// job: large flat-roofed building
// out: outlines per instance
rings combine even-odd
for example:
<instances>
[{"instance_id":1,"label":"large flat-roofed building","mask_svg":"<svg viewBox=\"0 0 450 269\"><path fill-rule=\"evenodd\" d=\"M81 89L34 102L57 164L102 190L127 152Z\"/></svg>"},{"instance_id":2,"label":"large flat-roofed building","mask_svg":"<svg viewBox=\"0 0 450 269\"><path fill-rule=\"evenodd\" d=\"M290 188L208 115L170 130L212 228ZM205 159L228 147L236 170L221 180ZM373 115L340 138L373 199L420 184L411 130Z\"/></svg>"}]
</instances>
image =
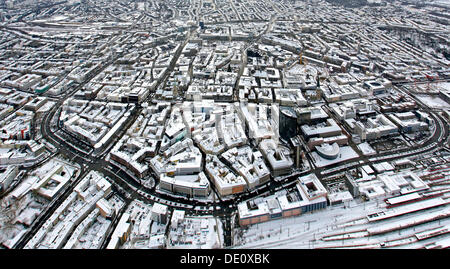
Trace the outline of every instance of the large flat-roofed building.
<instances>
[{"instance_id":1,"label":"large flat-roofed building","mask_svg":"<svg viewBox=\"0 0 450 269\"><path fill-rule=\"evenodd\" d=\"M321 90L325 100L329 102L337 102L339 101L352 99L360 97L359 91L353 87L349 85L335 85L331 84L329 85L320 87Z\"/></svg>"},{"instance_id":2,"label":"large flat-roofed building","mask_svg":"<svg viewBox=\"0 0 450 269\"><path fill-rule=\"evenodd\" d=\"M315 146L316 151L318 154L320 156L326 159L332 160L337 158L340 152L340 150L339 145L335 142L332 144L324 143L319 146Z\"/></svg>"},{"instance_id":3,"label":"large flat-roofed building","mask_svg":"<svg viewBox=\"0 0 450 269\"><path fill-rule=\"evenodd\" d=\"M388 195L403 195L415 192L425 190L430 188L416 173L410 171L398 174L393 174L392 172L388 172L378 175L377 177L370 180L358 179L355 180L355 183L358 195L364 196L367 200L374 199L380 197L384 197Z\"/></svg>"},{"instance_id":4,"label":"large flat-roofed building","mask_svg":"<svg viewBox=\"0 0 450 269\"><path fill-rule=\"evenodd\" d=\"M18 78L9 85L10 86L21 89L22 90L26 90L33 86L38 84L42 79L43 78L39 75L33 74L26 74Z\"/></svg>"},{"instance_id":5,"label":"large flat-roofed building","mask_svg":"<svg viewBox=\"0 0 450 269\"><path fill-rule=\"evenodd\" d=\"M375 104L371 101L366 99L355 99L340 103L336 103L330 104L330 110L341 120L350 119L354 118L358 115L364 116L376 114L375 108Z\"/></svg>"},{"instance_id":6,"label":"large flat-roofed building","mask_svg":"<svg viewBox=\"0 0 450 269\"><path fill-rule=\"evenodd\" d=\"M309 175L298 178L299 181L297 185L299 192L302 196L303 200L312 202L314 200L318 203L318 207L326 207L326 198L328 193L325 188L315 174L309 174ZM302 212L306 212L303 209ZM322 203L325 202L325 204ZM310 203L313 204L315 203Z\"/></svg>"},{"instance_id":7,"label":"large flat-roofed building","mask_svg":"<svg viewBox=\"0 0 450 269\"><path fill-rule=\"evenodd\" d=\"M65 174L64 167L63 165L57 165L46 175L39 181L32 186L32 190L42 196L48 199L53 199L57 193L58 193L66 186L67 186L71 178L70 176L62 176L62 174Z\"/></svg>"},{"instance_id":8,"label":"large flat-roofed building","mask_svg":"<svg viewBox=\"0 0 450 269\"><path fill-rule=\"evenodd\" d=\"M394 135L398 133L398 127L385 116L381 114L374 117L368 118L366 123L358 121L354 122L354 127L355 133L359 135L362 141L368 141L377 139L385 136Z\"/></svg>"},{"instance_id":9,"label":"large flat-roofed building","mask_svg":"<svg viewBox=\"0 0 450 269\"><path fill-rule=\"evenodd\" d=\"M305 106L309 103L307 101L302 94L301 90L299 89L275 88L277 89L274 89L275 98L275 102L276 102L283 106Z\"/></svg>"},{"instance_id":10,"label":"large flat-roofed building","mask_svg":"<svg viewBox=\"0 0 450 269\"><path fill-rule=\"evenodd\" d=\"M238 203L239 224L242 226L259 223L269 221L270 219L270 213L268 205L264 202L257 204L252 203L248 202L244 202L239 204Z\"/></svg>"},{"instance_id":11,"label":"large flat-roofed building","mask_svg":"<svg viewBox=\"0 0 450 269\"><path fill-rule=\"evenodd\" d=\"M300 200L298 195L297 194L292 192L293 193L288 193L288 194L277 197L282 213L283 218L285 217L296 216L301 214L302 213L301 206L301 200Z\"/></svg>"},{"instance_id":12,"label":"large flat-roofed building","mask_svg":"<svg viewBox=\"0 0 450 269\"><path fill-rule=\"evenodd\" d=\"M39 97L39 96L33 99L24 106L25 109L30 110L35 112L40 108L47 102L47 98L45 97Z\"/></svg>"},{"instance_id":13,"label":"large flat-roofed building","mask_svg":"<svg viewBox=\"0 0 450 269\"><path fill-rule=\"evenodd\" d=\"M367 89L371 94L372 95L377 95L382 94L386 92L386 85L379 81L373 80L371 81L367 81L363 83L363 87Z\"/></svg>"},{"instance_id":14,"label":"large flat-roofed building","mask_svg":"<svg viewBox=\"0 0 450 269\"><path fill-rule=\"evenodd\" d=\"M294 164L292 158L290 157L289 150L285 148L281 147L275 141L271 139L265 139L259 143L259 148L262 154L269 164L272 173L274 177L290 173Z\"/></svg>"},{"instance_id":15,"label":"large flat-roofed building","mask_svg":"<svg viewBox=\"0 0 450 269\"><path fill-rule=\"evenodd\" d=\"M322 209L327 206L327 198L328 192L313 173L312 174L299 178L295 188L289 191L276 194L263 198L258 198L250 201L242 202L238 205L239 224L242 226L249 225L292 216L297 216L303 213L309 212Z\"/></svg>"},{"instance_id":16,"label":"large flat-roofed building","mask_svg":"<svg viewBox=\"0 0 450 269\"><path fill-rule=\"evenodd\" d=\"M302 125L301 130L304 137L310 150L318 150L319 154L326 152L327 145L332 145L336 144L339 146L347 145L348 141L348 137L343 132L342 127L338 125L334 119L329 118L325 122L321 122L314 125ZM329 155L330 156L336 156L338 153Z\"/></svg>"},{"instance_id":17,"label":"large flat-roofed building","mask_svg":"<svg viewBox=\"0 0 450 269\"><path fill-rule=\"evenodd\" d=\"M301 126L301 130L304 135L307 139L314 137L326 137L337 136L342 134L342 130L336 122L336 121L332 119L328 119L325 124L320 124L312 126L308 125L303 125Z\"/></svg>"},{"instance_id":18,"label":"large flat-roofed building","mask_svg":"<svg viewBox=\"0 0 450 269\"><path fill-rule=\"evenodd\" d=\"M421 117L425 120L423 121L419 120L413 112L401 112L397 113L394 113L387 116L392 120L392 121L399 129L399 130L403 132L408 133L427 130L429 126L428 125L425 121L427 120L427 117Z\"/></svg>"},{"instance_id":19,"label":"large flat-roofed building","mask_svg":"<svg viewBox=\"0 0 450 269\"><path fill-rule=\"evenodd\" d=\"M186 92L186 100L206 99L210 99L218 101L231 101L233 96L233 87L225 85L211 85L207 86L199 85L190 85Z\"/></svg>"},{"instance_id":20,"label":"large flat-roofed building","mask_svg":"<svg viewBox=\"0 0 450 269\"><path fill-rule=\"evenodd\" d=\"M181 175L170 177L171 176L162 175L160 178L160 189L175 193L183 194L189 197L207 197L210 192L210 185L208 180L203 172L195 175Z\"/></svg>"},{"instance_id":21,"label":"large flat-roofed building","mask_svg":"<svg viewBox=\"0 0 450 269\"><path fill-rule=\"evenodd\" d=\"M301 125L306 124L314 124L322 122L329 118L328 114L320 107L304 107L300 108L295 108L295 110L297 114L298 123Z\"/></svg>"}]
</instances>

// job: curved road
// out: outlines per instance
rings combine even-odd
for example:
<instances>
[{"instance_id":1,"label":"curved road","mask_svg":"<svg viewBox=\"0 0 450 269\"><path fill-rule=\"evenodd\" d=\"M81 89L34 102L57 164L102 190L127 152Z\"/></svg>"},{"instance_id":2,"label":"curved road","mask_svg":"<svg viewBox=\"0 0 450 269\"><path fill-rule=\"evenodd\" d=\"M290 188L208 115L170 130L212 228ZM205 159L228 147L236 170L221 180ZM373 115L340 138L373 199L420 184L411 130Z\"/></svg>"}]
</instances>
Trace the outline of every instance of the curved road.
<instances>
[{"instance_id":1,"label":"curved road","mask_svg":"<svg viewBox=\"0 0 450 269\"><path fill-rule=\"evenodd\" d=\"M449 127L445 119L425 106L421 101L411 95L424 111L428 112L434 120L436 127L432 136L422 145L404 149L387 152L370 157L364 156L322 168L314 168L276 181L272 180L268 183L255 190L241 194L235 198L221 201L205 202L189 199L177 198L157 192L143 186L125 171L104 159L107 151L99 156L88 154L76 148L69 142L57 135L51 128L53 122L57 122L55 115L62 105L64 101L80 89L94 77L124 54L123 52L115 58L104 64L102 68L91 74L85 82L81 84L75 89L58 100L49 112L45 114L41 122L42 137L59 150L60 153L82 166L82 172L67 191L71 190L82 178L88 171L93 170L100 172L110 179L116 191L127 200L136 199L151 202L157 202L167 204L172 207L179 208L198 214L212 214L219 217L225 217L227 226L230 225L229 218L236 210L236 204L242 201L256 197L267 192L272 193L281 188L289 187L294 185L298 176L314 173L321 179L323 175L332 175L367 164L387 161L430 152L448 146ZM119 139L140 113L140 108L134 110L121 132ZM264 33L268 32L276 17L269 22L264 32L256 37L254 41L258 41ZM212 206L213 210L198 209L199 206L208 208ZM55 201L55 206L63 200L61 198ZM50 214L53 210L48 210L43 216ZM173 62L175 65L176 58Z\"/></svg>"}]
</instances>

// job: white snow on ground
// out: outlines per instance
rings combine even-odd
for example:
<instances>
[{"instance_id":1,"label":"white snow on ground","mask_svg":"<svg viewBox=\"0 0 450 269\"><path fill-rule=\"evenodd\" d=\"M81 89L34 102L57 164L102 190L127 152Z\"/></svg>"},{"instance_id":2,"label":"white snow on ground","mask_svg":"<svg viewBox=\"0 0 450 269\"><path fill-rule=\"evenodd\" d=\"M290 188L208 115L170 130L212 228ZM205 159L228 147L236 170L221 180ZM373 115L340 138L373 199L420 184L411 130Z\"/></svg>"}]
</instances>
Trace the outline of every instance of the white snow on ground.
<instances>
[{"instance_id":1,"label":"white snow on ground","mask_svg":"<svg viewBox=\"0 0 450 269\"><path fill-rule=\"evenodd\" d=\"M355 232L347 233L323 237L322 240L326 241L339 240L356 238L360 238L368 236L368 232L366 231L357 231Z\"/></svg>"},{"instance_id":2,"label":"white snow on ground","mask_svg":"<svg viewBox=\"0 0 450 269\"><path fill-rule=\"evenodd\" d=\"M356 200L351 202L349 207L337 206L332 206L320 211L294 217L252 225L245 230L242 236L235 236L235 248L383 248L422 248L442 239L442 246L446 244L445 238L450 237L450 233L445 233L432 237L418 240L415 234L444 226L450 224L450 217L442 213L449 212L450 206L446 205L409 214L395 217L391 219L369 223L366 216L375 212L388 210L382 200L362 202ZM378 234L374 235L368 232L377 230ZM440 219L432 218L441 215Z\"/></svg>"},{"instance_id":3,"label":"white snow on ground","mask_svg":"<svg viewBox=\"0 0 450 269\"><path fill-rule=\"evenodd\" d=\"M24 224L28 226L33 222L36 217L40 214L41 210L34 208L28 207L30 208L25 208L20 214L20 215L16 217L16 221Z\"/></svg>"},{"instance_id":4,"label":"white snow on ground","mask_svg":"<svg viewBox=\"0 0 450 269\"><path fill-rule=\"evenodd\" d=\"M438 86L446 90L450 91L450 82L440 82L442 83L437 83ZM447 0L447 3L450 4L450 0Z\"/></svg>"},{"instance_id":5,"label":"white snow on ground","mask_svg":"<svg viewBox=\"0 0 450 269\"><path fill-rule=\"evenodd\" d=\"M435 246L439 247L446 248L450 247L450 238L444 238L444 239L437 241L429 245L431 246Z\"/></svg>"},{"instance_id":6,"label":"white snow on ground","mask_svg":"<svg viewBox=\"0 0 450 269\"><path fill-rule=\"evenodd\" d=\"M37 112L46 112L50 110L50 109L57 103L53 101L49 101L47 102L40 108L39 108Z\"/></svg>"},{"instance_id":7,"label":"white snow on ground","mask_svg":"<svg viewBox=\"0 0 450 269\"><path fill-rule=\"evenodd\" d=\"M242 246L235 246L238 248L271 248L278 247L283 248L295 242L297 248L310 248L313 240L317 240L322 233L336 229L338 224L349 222L357 222L368 214L380 211L381 206L378 206L376 201L371 201L364 203L355 200L350 202L349 207L339 206L332 206L322 210L304 214L297 217L288 218L270 221L271 222L261 223L250 226L248 230L244 232ZM235 240L235 245L240 243Z\"/></svg>"},{"instance_id":8,"label":"white snow on ground","mask_svg":"<svg viewBox=\"0 0 450 269\"><path fill-rule=\"evenodd\" d=\"M439 217L446 217L450 216L450 208L446 208L445 210L436 212L428 213L406 219L387 223L368 228L367 231L370 234L378 234L383 233L394 230L404 228L402 227L407 227L412 226L418 223L423 223Z\"/></svg>"},{"instance_id":9,"label":"white snow on ground","mask_svg":"<svg viewBox=\"0 0 450 269\"><path fill-rule=\"evenodd\" d=\"M449 104L440 98L436 96L431 96L417 95L416 97L422 101L423 103L432 108L449 109L450 109L450 104Z\"/></svg>"},{"instance_id":10,"label":"white snow on ground","mask_svg":"<svg viewBox=\"0 0 450 269\"><path fill-rule=\"evenodd\" d=\"M3 243L6 247L11 248L18 242L27 231L28 230L20 230L20 231L16 233L12 239L8 240L4 243Z\"/></svg>"}]
</instances>

